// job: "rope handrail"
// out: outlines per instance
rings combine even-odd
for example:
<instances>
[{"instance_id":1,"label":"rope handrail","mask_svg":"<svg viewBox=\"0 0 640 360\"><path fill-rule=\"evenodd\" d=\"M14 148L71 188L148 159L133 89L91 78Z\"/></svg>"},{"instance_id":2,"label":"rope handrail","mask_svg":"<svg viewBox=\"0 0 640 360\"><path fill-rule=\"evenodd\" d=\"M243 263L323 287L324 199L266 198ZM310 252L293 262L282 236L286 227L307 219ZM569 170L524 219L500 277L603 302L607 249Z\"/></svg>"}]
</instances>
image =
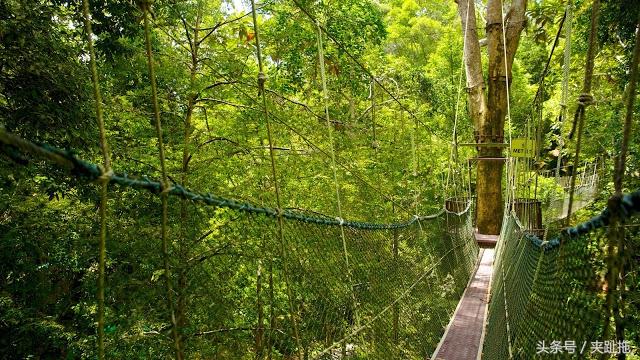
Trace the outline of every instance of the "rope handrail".
<instances>
[{"instance_id":1,"label":"rope handrail","mask_svg":"<svg viewBox=\"0 0 640 360\"><path fill-rule=\"evenodd\" d=\"M19 150L43 158L69 170L73 176L89 181L95 181L106 177L109 182L125 187L147 190L155 194L160 194L162 186L160 182L151 180L146 175L139 179L131 178L126 174L106 173L102 167L94 163L79 159L73 151L60 149L47 144L36 144L9 133L0 127L0 141L6 148L0 147L7 156L20 163L24 164L24 159L14 150ZM168 190L168 195L203 203L210 206L217 206L252 213L275 217L282 213L283 218L302 222L333 226L344 226L359 229L375 230L386 229L395 229L407 227L419 221L432 220L446 213L459 216L469 211L470 202L462 212L451 212L443 208L438 212L431 215L415 216L406 221L401 222L381 223L346 220L342 222L331 217L322 215L316 216L309 216L295 210L279 210L275 208L257 206L249 203L188 189L177 183L173 184ZM527 234L528 239L538 246L546 248L552 248L559 245L560 237L566 236L571 237L580 236L607 225L612 211L607 208L598 215L585 222L563 230L559 236L547 241L543 241L535 235ZM627 219L640 213L640 189L623 196L620 202L620 213Z\"/></svg>"},{"instance_id":2,"label":"rope handrail","mask_svg":"<svg viewBox=\"0 0 640 360\"><path fill-rule=\"evenodd\" d=\"M597 33L600 10L600 0L594 0L592 5L591 22L587 52L585 73L582 92L578 100L578 106L575 112L574 119L574 128L577 132L576 146L573 164L580 164L580 159L585 115L587 106L593 103L593 98L591 94L593 70L594 72L595 55L597 43ZM571 177L571 185L566 222L568 224L570 220L571 216L574 199L575 181L576 179L575 175ZM568 137L572 139L573 130Z\"/></svg>"},{"instance_id":3,"label":"rope handrail","mask_svg":"<svg viewBox=\"0 0 640 360\"><path fill-rule=\"evenodd\" d=\"M106 177L109 183L113 183L121 186L147 190L155 194L160 194L162 187L161 182L150 180L146 175L139 179L131 178L126 174L106 173L102 167L94 163L79 159L73 151L60 149L46 144L36 144L9 133L0 127L0 143L9 148L0 148L9 157L24 164L24 158L19 157L15 150L19 150L43 158L69 170L72 175L88 181L95 181ZM283 218L309 223L332 226L344 226L353 228L370 230L395 229L407 227L417 222L435 219L445 213L460 216L470 210L470 202L464 211L458 213L449 211L443 208L438 212L431 215L415 216L406 221L401 222L381 223L348 220L340 221L328 216L310 216L294 210L280 210L273 208L257 206L249 203L188 189L177 183L173 184L168 190L168 195L203 203L210 206L217 206L252 213L275 217L282 213ZM577 237L608 225L611 211L608 207L598 215L585 222L566 229L558 236L545 242L533 234L526 235L535 245L548 249L558 246L560 242L560 237ZM640 189L623 196L619 202L621 214L627 219L640 213Z\"/></svg>"},{"instance_id":4,"label":"rope handrail","mask_svg":"<svg viewBox=\"0 0 640 360\"><path fill-rule=\"evenodd\" d=\"M533 244L546 250L554 248L560 245L560 238L575 238L589 233L594 230L608 226L610 222L613 210L608 206L599 214L586 221L575 226L564 229L559 235L550 240L546 241L542 240L534 234L526 233L525 235ZM624 195L620 197L617 203L617 211L623 220L629 219L640 214L640 189Z\"/></svg>"},{"instance_id":5,"label":"rope handrail","mask_svg":"<svg viewBox=\"0 0 640 360\"><path fill-rule=\"evenodd\" d=\"M70 171L73 176L90 182L100 180L130 188L147 190L154 194L162 194L162 182L152 180L143 175L140 179L129 177L127 173L119 174L105 171L103 167L97 164L78 158L74 151L61 149L47 144L39 144L28 141L8 132L0 126L0 151L18 163L25 164L25 160L17 150L39 157L54 163ZM257 206L253 204L197 191L186 188L180 184L173 182L166 191L168 196L174 196L211 206L215 206L272 217L281 216L286 219L308 223L332 226L344 226L357 229L372 230L394 229L405 228L417 222L435 219L446 213L458 216L465 214L471 208L469 203L464 211L459 213L447 211L443 208L438 212L431 215L415 216L406 221L385 223L370 222L347 220L340 221L326 215L310 216L298 211Z\"/></svg>"},{"instance_id":6,"label":"rope handrail","mask_svg":"<svg viewBox=\"0 0 640 360\"><path fill-rule=\"evenodd\" d=\"M152 105L154 117L154 122L157 140L158 151L162 180L159 184L159 188L161 196L161 247L167 302L171 324L171 330L176 360L181 360L185 357L182 347L182 341L176 311L176 307L173 298L173 287L172 283L169 248L168 219L168 197L167 193L169 189L164 146L162 126L158 96L155 68L151 43L151 35L152 31L149 20L151 8L151 2L148 0L144 0L139 3L142 13L146 55L146 59L151 90ZM103 173L101 177L105 184L107 184L109 175Z\"/></svg>"}]
</instances>

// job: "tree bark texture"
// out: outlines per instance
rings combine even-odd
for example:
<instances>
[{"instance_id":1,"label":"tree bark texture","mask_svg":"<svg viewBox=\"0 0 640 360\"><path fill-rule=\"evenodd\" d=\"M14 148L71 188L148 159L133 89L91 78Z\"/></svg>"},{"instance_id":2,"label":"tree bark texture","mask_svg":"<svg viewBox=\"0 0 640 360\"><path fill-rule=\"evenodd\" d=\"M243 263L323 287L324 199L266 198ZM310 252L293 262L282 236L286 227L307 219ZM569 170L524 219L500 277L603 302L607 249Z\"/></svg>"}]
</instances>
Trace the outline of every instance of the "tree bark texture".
<instances>
[{"instance_id":1,"label":"tree bark texture","mask_svg":"<svg viewBox=\"0 0 640 360\"><path fill-rule=\"evenodd\" d=\"M477 143L504 143L504 127L508 109L508 90L511 80L511 70L516 51L518 47L520 35L525 25L525 15L527 0L513 0L503 22L503 0L489 0L487 4L486 27L488 69L487 90L482 71L482 59L476 24L475 5L474 0L458 0L458 10L462 23L462 31L465 38L464 55L469 112L475 129L475 139ZM479 233L488 234L500 234L503 210L502 181L504 162L495 158L503 158L502 149L498 147L478 146L477 186L477 225Z\"/></svg>"}]
</instances>

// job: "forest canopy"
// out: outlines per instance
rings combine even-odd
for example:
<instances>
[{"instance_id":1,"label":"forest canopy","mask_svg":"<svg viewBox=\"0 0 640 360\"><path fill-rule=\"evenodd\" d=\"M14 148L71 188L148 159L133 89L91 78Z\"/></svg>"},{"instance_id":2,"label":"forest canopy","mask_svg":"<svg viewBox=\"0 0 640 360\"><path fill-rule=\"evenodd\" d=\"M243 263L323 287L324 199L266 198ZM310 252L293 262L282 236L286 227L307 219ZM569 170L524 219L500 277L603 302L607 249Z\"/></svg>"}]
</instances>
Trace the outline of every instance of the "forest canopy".
<instances>
[{"instance_id":1,"label":"forest canopy","mask_svg":"<svg viewBox=\"0 0 640 360\"><path fill-rule=\"evenodd\" d=\"M113 172L132 179L151 179L238 202L329 221L392 224L439 213L447 198L471 198L476 191L476 147L459 145L477 143L464 66L464 35L457 2L436 0L325 1L269 0L256 2L255 25L250 1L242 0L99 0L89 1L95 57L89 51L82 0L4 0L0 2L0 128L32 142L70 151L73 156L97 164L104 164L90 62L95 59L102 103L104 130ZM389 309L387 338L360 337L370 348L358 358L384 358L384 346L398 346L397 358L423 358L432 351L471 274L477 249L451 228L472 221L470 214L418 228L408 235L388 227L378 236L354 229L311 227L211 206L123 186L108 185L104 303L104 339L107 358L137 359L173 357L177 345L184 358L249 359L258 358L297 359L334 345L346 356L353 351L343 339L360 319L366 324L375 309ZM16 155L13 147L0 144L0 358L97 358L100 262L101 188L41 159ZM572 163L577 143L572 137L573 116L561 119L563 85L569 92L568 112L572 115L582 90L591 16L591 0L571 0L573 36L567 77L563 71L567 0L528 1L525 23L510 73L508 138L536 138L538 155L522 173L518 193L548 203L561 191L552 178L584 172L596 162L600 173L597 201L576 214L574 224L601 212L614 188L612 173L620 148L631 67L640 8L635 0L601 1L592 91L595 104L587 109L580 164ZM451 268L439 268L427 277L435 288L420 286L412 296L424 295L422 302L394 308L392 302L409 280L452 248L460 249ZM640 132L633 130L626 162L624 193L640 188ZM484 76L488 75L484 1L477 0L475 14ZM640 319L637 271L628 280L628 322ZM279 250L286 233L293 234L289 266ZM627 327L627 339L640 345L639 328ZM640 245L636 226L629 231L631 250ZM149 28L149 47L155 74L150 76L145 21ZM162 235L163 200L167 202L166 235ZM635 103L634 124L637 128L640 105ZM430 238L426 244L417 240L423 230ZM260 45L262 69L255 56ZM173 324L166 308L172 302ZM163 252L161 237L169 242Z\"/></svg>"}]
</instances>

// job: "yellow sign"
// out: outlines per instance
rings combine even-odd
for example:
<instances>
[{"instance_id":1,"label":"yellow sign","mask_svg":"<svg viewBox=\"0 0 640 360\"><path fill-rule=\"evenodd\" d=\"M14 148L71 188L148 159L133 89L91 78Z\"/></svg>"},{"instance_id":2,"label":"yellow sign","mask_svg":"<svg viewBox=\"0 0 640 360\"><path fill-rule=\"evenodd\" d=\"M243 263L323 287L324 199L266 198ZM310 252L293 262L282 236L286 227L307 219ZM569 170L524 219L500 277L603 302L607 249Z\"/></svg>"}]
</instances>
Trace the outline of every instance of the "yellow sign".
<instances>
[{"instance_id":1,"label":"yellow sign","mask_svg":"<svg viewBox=\"0 0 640 360\"><path fill-rule=\"evenodd\" d=\"M527 158L531 158L535 157L536 151L535 140L531 139L523 138L515 138L517 139L512 139L511 144L511 157Z\"/></svg>"}]
</instances>

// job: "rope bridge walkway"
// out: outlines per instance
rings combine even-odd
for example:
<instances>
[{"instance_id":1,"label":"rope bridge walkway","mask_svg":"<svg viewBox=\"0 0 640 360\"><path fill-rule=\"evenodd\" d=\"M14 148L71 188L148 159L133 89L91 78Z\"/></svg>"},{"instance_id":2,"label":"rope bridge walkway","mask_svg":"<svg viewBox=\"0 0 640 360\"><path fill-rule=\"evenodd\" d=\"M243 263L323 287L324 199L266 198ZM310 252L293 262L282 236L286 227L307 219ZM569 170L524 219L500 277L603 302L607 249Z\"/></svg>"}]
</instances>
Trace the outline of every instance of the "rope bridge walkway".
<instances>
[{"instance_id":1,"label":"rope bridge walkway","mask_svg":"<svg viewBox=\"0 0 640 360\"><path fill-rule=\"evenodd\" d=\"M491 276L493 271L494 249L482 249L480 254L478 267L462 298L440 343L434 353L432 359L454 360L477 359L481 352L483 330L485 326L486 313L489 297L489 287Z\"/></svg>"},{"instance_id":2,"label":"rope bridge walkway","mask_svg":"<svg viewBox=\"0 0 640 360\"><path fill-rule=\"evenodd\" d=\"M258 274L262 263L268 263L271 287L288 288L290 304L269 309L274 314L286 315L287 324L265 324L261 307L240 301L236 304L238 313L228 315L235 328L264 331L260 351L282 350L287 347L298 349L305 358L320 358L328 354L343 356L356 352L370 359L387 359L390 353L402 358L425 358L439 344L442 333L461 296L465 294L447 331L448 336L464 330L455 320L474 308L473 321L461 325L476 327L484 321L483 298L487 288L487 272L491 272L492 248L479 255L473 232L470 203L461 214L443 210L432 216L414 217L404 223L370 223L307 215L301 212L263 207L186 189L177 183L165 190L168 195L219 209L213 214L217 236L221 242L242 243L245 254L241 268ZM595 340L599 326L584 327L584 323L595 324L602 320L602 298L598 292L606 266L601 262L583 264L576 259L601 259L605 246L590 246L583 236L608 226L612 210L606 208L601 214L582 224L565 230L556 238L544 241L523 229L514 213L507 215L498 245L483 355L489 359L502 359L511 356L525 358L535 350L536 340L558 338ZM24 154L40 157L69 170L71 174L88 182L104 182L162 194L161 183L147 178L136 179L106 171L100 166L77 158L73 152L27 141L0 129L0 151L22 165L28 160ZM620 198L618 211L626 220L640 213L640 190ZM248 334L230 339L229 347L238 349L248 346L253 337ZM455 347L444 339L436 353L437 358L445 358ZM284 242L277 244L276 223L283 219ZM182 335L197 337L217 331L210 329ZM478 271L467 289L467 284L476 267L476 259L480 259ZM349 246L346 252L340 239L343 229ZM479 332L466 330L466 334L478 340ZM596 245L603 239L596 231ZM212 326L203 322L200 329Z\"/></svg>"},{"instance_id":3,"label":"rope bridge walkway","mask_svg":"<svg viewBox=\"0 0 640 360\"><path fill-rule=\"evenodd\" d=\"M608 319L604 294L607 286L606 276L609 264L605 263L607 247L604 229L610 224L611 212L609 207L599 215L580 225L563 231L559 237L544 241L524 230L515 214L509 214L504 222L496 257L483 357L487 359L529 359L534 354L549 353L549 345L554 341L569 341L578 345L570 357L585 358L593 354L591 344L607 340ZM629 219L640 212L640 190L623 197L619 203L619 211L624 219ZM594 354L602 354L602 348Z\"/></svg>"},{"instance_id":4,"label":"rope bridge walkway","mask_svg":"<svg viewBox=\"0 0 640 360\"><path fill-rule=\"evenodd\" d=\"M186 189L178 184L174 184L165 191L169 196L185 199L214 209L210 215L217 241L223 243L242 244L242 257L229 260L230 272L221 291L234 292L227 297L238 300L233 305L234 309L221 324L208 324L205 319L191 322L190 327L198 331L182 330L182 336L192 342L205 341L205 335L212 335L229 328L244 329L243 335L228 337L225 346L229 349L249 349L255 340L252 331L260 332L257 353L277 352L282 354L300 352L300 358L314 359L348 355L356 352L369 359L422 358L429 356L438 343L445 327L475 267L478 249L473 237L469 204L461 214L443 210L433 216L416 216L405 222L395 223L364 223L263 207ZM106 182L162 195L161 182L104 172L101 166L79 159L72 152L29 142L0 129L0 150L22 164L26 161L25 153L41 157L69 170L71 174L86 181ZM235 282L244 281L257 273L265 277L264 304L258 306L241 294L249 288L255 288L260 280L254 278L254 286L230 286ZM289 294L288 299L269 299L275 288ZM279 242L277 222L282 220L283 242ZM208 287L211 283L192 284L191 292L198 293L199 286ZM348 249L343 248L340 231L344 231Z\"/></svg>"},{"instance_id":5,"label":"rope bridge walkway","mask_svg":"<svg viewBox=\"0 0 640 360\"><path fill-rule=\"evenodd\" d=\"M614 283L624 262L615 263L625 246L605 241L605 234L640 213L640 191L621 196L621 177L608 208L587 222L561 230L556 237L540 237L529 227L523 225L513 209L506 205L501 234L496 249L479 249L476 237L488 241L473 230L470 175L464 205L451 212L446 206L435 215L412 217L402 222L386 223L353 221L342 218L341 196L329 109L322 34L344 50L341 45L297 0L292 0L317 28L318 57L329 151L323 154L330 158L338 218L281 208L271 123L276 117L270 114L255 3L251 1L255 36L259 95L267 132L271 170L276 207L266 207L193 190L168 181L149 24L150 2L142 1L139 5L143 15L147 58L161 171L161 181L112 172L102 113L88 2L82 1L103 160L103 166L80 159L71 151L25 140L0 128L0 154L19 164L27 164L31 157L41 158L69 171L74 177L101 185L97 312L97 357L104 360L107 349L123 342L141 351L153 340L143 335L168 331L176 360L191 356L184 348L198 348L198 358L261 359L423 359L433 357L439 359L528 359L547 350L544 345L558 340L573 341L574 349L566 357L586 358L586 345L609 339L612 316L619 331L624 307L624 276L619 286ZM157 298L166 298L166 313L156 318L160 330L136 330L139 324L129 324L123 335L113 333L116 321L106 316L106 224L107 189L110 184L145 191L161 197L161 269L153 272L152 282L164 277L166 290L157 292ZM168 212L187 207L207 219L204 235L191 242L177 244L179 252L188 247L197 255L181 264L171 257L170 235L191 230L185 221L176 227L168 223ZM596 172L576 191L576 176L572 176L568 209L553 216L570 218L571 211L581 207L581 198L595 195ZM345 54L371 78L371 116L375 149L375 99L372 91L378 86L412 118L433 133L349 52ZM146 278L142 265L123 270L114 266L119 278ZM212 318L185 311L185 303L215 314ZM509 188L516 188L517 171L508 162ZM578 146L580 142L585 103L579 106ZM219 303L208 298L204 290L225 294ZM128 292L130 284L112 284L109 291ZM141 311L158 307L137 299ZM139 355L160 359L169 356L169 352ZM446 186L457 178L450 168ZM516 201L515 192L506 196L507 202ZM217 266L207 266L207 260L215 258ZM452 148L450 164L458 160ZM574 163L579 164L579 145Z\"/></svg>"}]
</instances>

